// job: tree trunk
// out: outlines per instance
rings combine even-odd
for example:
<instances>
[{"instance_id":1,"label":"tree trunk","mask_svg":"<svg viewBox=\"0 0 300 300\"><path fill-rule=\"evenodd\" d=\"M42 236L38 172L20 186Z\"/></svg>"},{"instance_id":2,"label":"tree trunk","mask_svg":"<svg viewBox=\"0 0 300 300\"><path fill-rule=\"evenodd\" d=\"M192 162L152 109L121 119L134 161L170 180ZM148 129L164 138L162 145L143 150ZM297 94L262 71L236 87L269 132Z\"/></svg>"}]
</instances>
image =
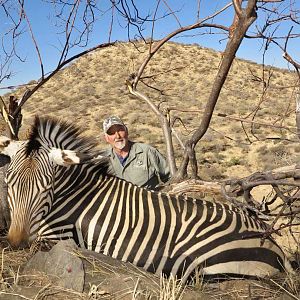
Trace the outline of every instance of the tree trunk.
<instances>
[{"instance_id":1,"label":"tree trunk","mask_svg":"<svg viewBox=\"0 0 300 300\"><path fill-rule=\"evenodd\" d=\"M296 95L296 118L297 134L298 138L300 139L300 91L298 91Z\"/></svg>"},{"instance_id":2,"label":"tree trunk","mask_svg":"<svg viewBox=\"0 0 300 300\"><path fill-rule=\"evenodd\" d=\"M202 118L200 125L194 133L190 140L188 140L185 146L184 158L177 172L174 177L178 180L183 175L187 174L188 163L191 163L192 174L192 178L198 178L198 170L195 152L195 146L204 135L208 128L222 88L227 77L228 73L235 58L235 56L248 29L257 18L256 9L256 0L249 1L246 9L238 8L235 10L237 15L234 20L228 43L227 43L219 69L212 86L211 92L208 99ZM237 3L240 5L241 1Z\"/></svg>"}]
</instances>

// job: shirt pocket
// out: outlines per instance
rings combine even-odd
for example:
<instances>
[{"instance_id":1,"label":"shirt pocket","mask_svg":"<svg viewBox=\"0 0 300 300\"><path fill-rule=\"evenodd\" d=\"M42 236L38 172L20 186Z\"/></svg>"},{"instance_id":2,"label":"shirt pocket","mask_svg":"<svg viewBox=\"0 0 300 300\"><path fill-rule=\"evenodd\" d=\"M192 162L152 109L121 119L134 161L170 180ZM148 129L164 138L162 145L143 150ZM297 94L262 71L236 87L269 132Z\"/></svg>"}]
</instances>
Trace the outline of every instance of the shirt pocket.
<instances>
[{"instance_id":1,"label":"shirt pocket","mask_svg":"<svg viewBox=\"0 0 300 300\"><path fill-rule=\"evenodd\" d=\"M129 180L139 186L143 186L144 185L148 182L149 178L149 172L151 173L147 166L147 165L144 161L140 160L136 160L131 166L131 167L127 169L127 173L128 177L132 180Z\"/></svg>"},{"instance_id":2,"label":"shirt pocket","mask_svg":"<svg viewBox=\"0 0 300 300\"><path fill-rule=\"evenodd\" d=\"M134 161L133 167L138 170L147 170L147 165L143 160L139 159L135 160L137 161Z\"/></svg>"}]
</instances>

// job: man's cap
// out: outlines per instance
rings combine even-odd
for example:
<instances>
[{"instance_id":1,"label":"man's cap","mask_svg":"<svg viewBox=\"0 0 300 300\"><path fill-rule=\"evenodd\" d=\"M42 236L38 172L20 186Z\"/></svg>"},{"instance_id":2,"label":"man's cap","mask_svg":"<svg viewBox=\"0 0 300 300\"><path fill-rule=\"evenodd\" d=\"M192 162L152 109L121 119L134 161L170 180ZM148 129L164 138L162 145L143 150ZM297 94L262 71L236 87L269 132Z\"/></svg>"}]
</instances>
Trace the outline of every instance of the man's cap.
<instances>
[{"instance_id":1,"label":"man's cap","mask_svg":"<svg viewBox=\"0 0 300 300\"><path fill-rule=\"evenodd\" d=\"M126 126L122 120L117 116L112 116L108 117L108 118L104 120L103 125L103 130L106 134L108 130L114 125L121 125L125 127L126 129Z\"/></svg>"}]
</instances>

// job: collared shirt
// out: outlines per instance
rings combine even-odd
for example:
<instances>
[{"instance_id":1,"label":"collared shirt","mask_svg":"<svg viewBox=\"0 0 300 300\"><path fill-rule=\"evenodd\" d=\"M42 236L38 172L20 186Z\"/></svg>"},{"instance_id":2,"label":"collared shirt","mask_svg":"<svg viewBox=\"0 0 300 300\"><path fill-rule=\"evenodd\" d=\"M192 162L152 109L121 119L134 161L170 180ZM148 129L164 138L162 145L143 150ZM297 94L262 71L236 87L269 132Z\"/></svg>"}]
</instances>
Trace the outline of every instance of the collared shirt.
<instances>
[{"instance_id":1,"label":"collared shirt","mask_svg":"<svg viewBox=\"0 0 300 300\"><path fill-rule=\"evenodd\" d=\"M126 161L128 157L128 155L125 157L120 156L115 153L117 156L122 166L124 166Z\"/></svg>"},{"instance_id":2,"label":"collared shirt","mask_svg":"<svg viewBox=\"0 0 300 300\"><path fill-rule=\"evenodd\" d=\"M123 165L120 161L117 155L112 148L107 149L105 155L110 156L111 166L111 172L119 178L123 179L139 186L154 190L159 183L163 182L167 182L170 178L170 174L168 165L165 159L159 151L153 147L149 145L141 143L135 142L130 142L130 150L126 160Z\"/></svg>"}]
</instances>

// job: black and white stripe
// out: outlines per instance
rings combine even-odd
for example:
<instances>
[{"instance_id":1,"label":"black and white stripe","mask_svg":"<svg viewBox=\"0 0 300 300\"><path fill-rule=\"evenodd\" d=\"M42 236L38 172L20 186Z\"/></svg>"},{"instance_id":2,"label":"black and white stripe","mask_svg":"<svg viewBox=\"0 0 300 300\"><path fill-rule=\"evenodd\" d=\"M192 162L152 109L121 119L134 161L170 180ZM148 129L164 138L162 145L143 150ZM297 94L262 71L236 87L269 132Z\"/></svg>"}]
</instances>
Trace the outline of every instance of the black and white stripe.
<instances>
[{"instance_id":1,"label":"black and white stripe","mask_svg":"<svg viewBox=\"0 0 300 300\"><path fill-rule=\"evenodd\" d=\"M186 280L196 268L201 268L204 275L227 274L257 276L266 276L290 267L281 249L271 238L267 238L262 247L259 234L265 231L266 225L253 214L232 205L205 201L149 191L133 185L108 174L106 160L95 160L95 151L94 144L91 140L81 137L80 131L68 124L49 119L41 119L37 117L29 142L20 150L12 161L8 174L9 196L13 217L17 219L13 226L30 228L30 237L55 240L69 238L73 238L81 247L106 254L120 260L131 262L151 272L177 275ZM48 153L53 148L80 151L86 162L68 167L55 165L49 158ZM21 217L26 211L27 217ZM25 192L21 187L26 187Z\"/></svg>"}]
</instances>

